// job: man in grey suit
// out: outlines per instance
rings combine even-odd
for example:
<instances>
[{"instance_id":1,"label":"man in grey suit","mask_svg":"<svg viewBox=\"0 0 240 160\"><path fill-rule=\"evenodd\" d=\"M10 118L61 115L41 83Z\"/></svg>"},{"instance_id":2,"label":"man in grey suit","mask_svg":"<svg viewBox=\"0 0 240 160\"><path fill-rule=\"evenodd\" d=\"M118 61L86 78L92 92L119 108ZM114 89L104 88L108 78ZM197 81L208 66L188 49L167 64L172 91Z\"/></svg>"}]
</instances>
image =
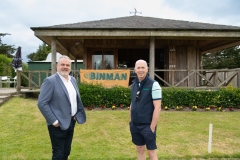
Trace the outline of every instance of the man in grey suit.
<instances>
[{"instance_id":1,"label":"man in grey suit","mask_svg":"<svg viewBox=\"0 0 240 160\"><path fill-rule=\"evenodd\" d=\"M67 160L70 154L72 141L74 132L74 129L76 121L80 124L84 124L86 120L86 116L85 112L84 107L81 100L80 95L77 84L75 78L69 75L71 68L71 62L70 58L66 56L59 57L59 60L57 66L57 73L45 79L42 84L38 101L38 107L42 114L46 120L48 127L49 135L51 140L52 148L52 160Z\"/></svg>"}]
</instances>

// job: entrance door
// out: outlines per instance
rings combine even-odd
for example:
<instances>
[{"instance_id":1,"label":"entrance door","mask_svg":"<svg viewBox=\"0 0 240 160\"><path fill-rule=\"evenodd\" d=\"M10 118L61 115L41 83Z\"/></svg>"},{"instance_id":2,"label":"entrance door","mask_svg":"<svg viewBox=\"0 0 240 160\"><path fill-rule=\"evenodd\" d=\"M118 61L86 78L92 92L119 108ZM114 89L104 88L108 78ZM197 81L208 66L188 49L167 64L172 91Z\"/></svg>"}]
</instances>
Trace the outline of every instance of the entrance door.
<instances>
[{"instance_id":1,"label":"entrance door","mask_svg":"<svg viewBox=\"0 0 240 160\"><path fill-rule=\"evenodd\" d=\"M94 51L93 55L92 56L92 69L97 69L95 70L104 69L114 69L115 64L114 63L114 52L112 51Z\"/></svg>"}]
</instances>

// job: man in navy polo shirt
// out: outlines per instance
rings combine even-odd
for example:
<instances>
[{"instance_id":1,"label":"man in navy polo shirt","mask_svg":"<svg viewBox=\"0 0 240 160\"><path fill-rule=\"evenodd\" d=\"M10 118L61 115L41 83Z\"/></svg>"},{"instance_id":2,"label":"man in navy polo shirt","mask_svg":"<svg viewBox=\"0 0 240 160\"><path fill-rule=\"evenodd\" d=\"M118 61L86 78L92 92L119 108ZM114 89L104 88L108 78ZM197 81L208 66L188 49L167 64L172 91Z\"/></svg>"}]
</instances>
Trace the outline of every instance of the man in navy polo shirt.
<instances>
[{"instance_id":1,"label":"man in navy polo shirt","mask_svg":"<svg viewBox=\"0 0 240 160\"><path fill-rule=\"evenodd\" d=\"M148 71L148 67L146 61L142 60L138 60L135 64L134 70L138 77L133 80L131 96L130 115L130 130L132 137L132 141L136 146L138 156L138 160L146 160L145 148L147 148L150 160L156 160L158 159L156 151L157 147L156 142L156 131L161 109L162 90L158 82L152 79L147 75Z\"/></svg>"}]
</instances>

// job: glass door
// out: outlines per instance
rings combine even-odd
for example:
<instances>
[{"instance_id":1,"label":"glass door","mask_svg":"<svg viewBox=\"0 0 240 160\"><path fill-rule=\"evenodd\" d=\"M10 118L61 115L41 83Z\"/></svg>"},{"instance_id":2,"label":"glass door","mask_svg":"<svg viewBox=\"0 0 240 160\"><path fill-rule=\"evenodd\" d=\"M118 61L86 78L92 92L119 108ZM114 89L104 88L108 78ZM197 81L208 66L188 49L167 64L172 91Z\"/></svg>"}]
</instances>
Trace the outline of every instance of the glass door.
<instances>
[{"instance_id":1,"label":"glass door","mask_svg":"<svg viewBox=\"0 0 240 160\"><path fill-rule=\"evenodd\" d=\"M102 52L100 51L96 51L92 56L92 68L98 70L98 69L102 69Z\"/></svg>"},{"instance_id":2,"label":"glass door","mask_svg":"<svg viewBox=\"0 0 240 160\"><path fill-rule=\"evenodd\" d=\"M92 56L92 68L97 70L100 69L114 69L114 52L112 51L95 51L93 55Z\"/></svg>"}]
</instances>

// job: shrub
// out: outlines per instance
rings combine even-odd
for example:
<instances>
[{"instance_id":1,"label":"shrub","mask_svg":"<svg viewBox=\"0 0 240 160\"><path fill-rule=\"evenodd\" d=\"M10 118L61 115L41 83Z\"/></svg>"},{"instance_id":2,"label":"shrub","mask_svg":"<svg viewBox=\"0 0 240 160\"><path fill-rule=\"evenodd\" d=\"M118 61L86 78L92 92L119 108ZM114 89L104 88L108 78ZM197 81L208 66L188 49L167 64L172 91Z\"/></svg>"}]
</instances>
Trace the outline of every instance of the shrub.
<instances>
[{"instance_id":1,"label":"shrub","mask_svg":"<svg viewBox=\"0 0 240 160\"><path fill-rule=\"evenodd\" d=\"M174 87L168 88L162 87L162 106L168 106L167 108L175 109L177 105L178 106L187 107L197 106L197 108L209 108L210 106L221 107L231 107L235 108L240 106L240 89L232 87L233 86L229 86L218 90L197 90L182 88L178 88ZM92 84L80 83L79 88L82 100L85 107L90 106L101 107L103 104L107 108L111 108L115 104L117 108L119 105L127 107L131 104L131 89L119 86L116 86L112 88L106 88L99 84Z\"/></svg>"},{"instance_id":2,"label":"shrub","mask_svg":"<svg viewBox=\"0 0 240 160\"><path fill-rule=\"evenodd\" d=\"M106 88L104 87L100 84L92 84L80 83L79 88L83 104L85 107L94 105L95 107L99 107L103 105L107 108L111 108L114 103L117 107L118 106L121 104L123 105L121 106L129 106L130 104L131 94L131 90L128 88L123 87L119 86L116 86L112 88Z\"/></svg>"},{"instance_id":3,"label":"shrub","mask_svg":"<svg viewBox=\"0 0 240 160\"><path fill-rule=\"evenodd\" d=\"M0 65L1 63L0 68L0 76L10 76L10 77L12 76L12 72L11 71L12 67L10 66L11 62L11 59L4 55L0 54Z\"/></svg>"},{"instance_id":4,"label":"shrub","mask_svg":"<svg viewBox=\"0 0 240 160\"><path fill-rule=\"evenodd\" d=\"M225 88L222 88L218 90L198 90L175 88L174 87L168 88L162 88L162 92L163 96L162 103L165 106L173 107L181 105L184 106L199 106L197 107L204 106L206 107L215 106L231 107L230 106L236 107L240 106L240 90L239 88L235 88L230 85Z\"/></svg>"}]
</instances>

